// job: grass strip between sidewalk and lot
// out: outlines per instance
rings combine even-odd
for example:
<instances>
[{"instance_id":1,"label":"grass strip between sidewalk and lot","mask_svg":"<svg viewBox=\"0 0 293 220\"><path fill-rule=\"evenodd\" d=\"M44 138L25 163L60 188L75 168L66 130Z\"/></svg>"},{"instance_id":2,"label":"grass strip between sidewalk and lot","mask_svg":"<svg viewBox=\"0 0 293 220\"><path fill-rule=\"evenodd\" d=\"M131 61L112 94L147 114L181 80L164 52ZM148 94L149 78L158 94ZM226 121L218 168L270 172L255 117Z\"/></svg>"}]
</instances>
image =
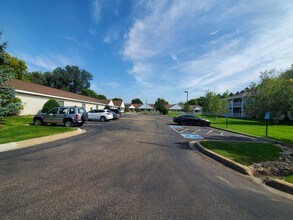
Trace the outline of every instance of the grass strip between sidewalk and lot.
<instances>
[{"instance_id":1,"label":"grass strip between sidewalk and lot","mask_svg":"<svg viewBox=\"0 0 293 220\"><path fill-rule=\"evenodd\" d=\"M0 128L0 144L2 144L12 142L16 142L24 140L56 134L75 130L77 128L69 128L62 126L37 126L33 125L33 116L15 116L11 117L4 117Z\"/></svg>"},{"instance_id":2,"label":"grass strip between sidewalk and lot","mask_svg":"<svg viewBox=\"0 0 293 220\"><path fill-rule=\"evenodd\" d=\"M289 176L284 179L285 181L293 184L293 174Z\"/></svg>"},{"instance_id":3,"label":"grass strip between sidewalk and lot","mask_svg":"<svg viewBox=\"0 0 293 220\"><path fill-rule=\"evenodd\" d=\"M278 159L281 149L271 144L263 143L259 143L237 142L233 142L211 141L202 141L201 144L206 148L234 161L244 165L251 165L252 163L256 163L268 161L273 161Z\"/></svg>"}]
</instances>

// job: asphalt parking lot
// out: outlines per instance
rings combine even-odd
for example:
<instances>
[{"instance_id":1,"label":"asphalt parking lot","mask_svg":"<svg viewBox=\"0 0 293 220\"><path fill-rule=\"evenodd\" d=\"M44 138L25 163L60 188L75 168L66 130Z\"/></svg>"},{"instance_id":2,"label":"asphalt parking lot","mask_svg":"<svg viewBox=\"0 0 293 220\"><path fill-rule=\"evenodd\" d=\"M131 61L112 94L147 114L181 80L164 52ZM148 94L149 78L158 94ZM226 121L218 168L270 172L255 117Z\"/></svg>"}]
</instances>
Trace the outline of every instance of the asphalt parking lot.
<instances>
[{"instance_id":1,"label":"asphalt parking lot","mask_svg":"<svg viewBox=\"0 0 293 220\"><path fill-rule=\"evenodd\" d=\"M188 139L201 140L212 140L233 141L250 141L263 142L264 140L262 139L244 135L234 133L211 127L191 126L179 126L175 124L174 125L170 125L168 126L183 137Z\"/></svg>"}]
</instances>

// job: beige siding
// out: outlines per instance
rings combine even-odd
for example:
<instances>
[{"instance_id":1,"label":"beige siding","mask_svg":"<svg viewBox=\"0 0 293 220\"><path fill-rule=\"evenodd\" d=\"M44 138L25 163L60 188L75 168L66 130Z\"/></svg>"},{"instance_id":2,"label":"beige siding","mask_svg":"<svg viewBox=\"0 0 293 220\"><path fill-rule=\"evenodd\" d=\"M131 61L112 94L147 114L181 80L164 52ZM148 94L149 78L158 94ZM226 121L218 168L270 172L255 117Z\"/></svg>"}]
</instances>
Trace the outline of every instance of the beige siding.
<instances>
[{"instance_id":1,"label":"beige siding","mask_svg":"<svg viewBox=\"0 0 293 220\"><path fill-rule=\"evenodd\" d=\"M19 92L16 92L16 97L20 98L24 106L24 108L20 114L21 115L34 115L38 113L42 109L44 104L51 98L52 98L61 103L65 106L72 106L85 107L86 111L89 111L92 107L92 109L96 109L98 106L98 109L104 109L105 106L104 106L100 104L99 105L86 102L71 100L67 100L60 98L47 97L39 95L28 94Z\"/></svg>"},{"instance_id":2,"label":"beige siding","mask_svg":"<svg viewBox=\"0 0 293 220\"><path fill-rule=\"evenodd\" d=\"M20 114L21 115L34 115L38 113L43 107L43 106L49 99L48 97L34 96L28 94L24 94L16 93L16 97L20 98L24 106L24 108Z\"/></svg>"}]
</instances>

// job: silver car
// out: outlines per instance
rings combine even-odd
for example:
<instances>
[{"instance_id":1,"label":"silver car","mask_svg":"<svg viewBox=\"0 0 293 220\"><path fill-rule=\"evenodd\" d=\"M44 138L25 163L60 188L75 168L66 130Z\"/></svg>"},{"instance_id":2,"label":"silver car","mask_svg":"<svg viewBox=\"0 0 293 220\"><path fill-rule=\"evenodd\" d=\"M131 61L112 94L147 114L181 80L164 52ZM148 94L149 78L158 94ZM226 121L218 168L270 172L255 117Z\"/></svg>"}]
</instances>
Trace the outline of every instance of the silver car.
<instances>
[{"instance_id":1,"label":"silver car","mask_svg":"<svg viewBox=\"0 0 293 220\"><path fill-rule=\"evenodd\" d=\"M33 120L35 125L40 125L49 124L53 125L54 124L63 124L67 127L71 127L75 125L82 126L88 118L88 116L85 110L85 109L79 107L73 106L63 106L61 107L54 108L49 111L50 112L44 113L39 113L35 115Z\"/></svg>"},{"instance_id":2,"label":"silver car","mask_svg":"<svg viewBox=\"0 0 293 220\"><path fill-rule=\"evenodd\" d=\"M98 120L102 122L108 121L112 119L113 119L113 114L110 110L104 109L105 110L93 109L88 112L88 120Z\"/></svg>"}]
</instances>

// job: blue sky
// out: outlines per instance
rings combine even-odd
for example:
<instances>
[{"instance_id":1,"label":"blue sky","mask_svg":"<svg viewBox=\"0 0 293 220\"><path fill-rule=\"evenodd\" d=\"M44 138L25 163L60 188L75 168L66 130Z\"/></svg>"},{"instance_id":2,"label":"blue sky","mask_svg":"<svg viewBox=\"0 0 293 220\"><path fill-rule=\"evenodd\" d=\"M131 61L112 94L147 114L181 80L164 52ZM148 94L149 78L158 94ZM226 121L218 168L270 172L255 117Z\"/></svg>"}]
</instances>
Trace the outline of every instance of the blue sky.
<instances>
[{"instance_id":1,"label":"blue sky","mask_svg":"<svg viewBox=\"0 0 293 220\"><path fill-rule=\"evenodd\" d=\"M240 91L249 85L252 81L257 82L261 71L273 69L288 69L293 63L293 0L259 0L255 1L239 0L131 0L25 0L0 0L0 29L3 33L3 39L8 41L8 53L26 61L30 71L38 70L45 71L68 65L76 65L92 73L91 89L110 98L121 97L125 102L129 102L134 98L140 98L143 102L154 103L157 98L163 98L172 103L176 103L187 100L185 90L189 90L189 98L196 98L205 94L205 90L211 90L219 93Z\"/></svg>"}]
</instances>

